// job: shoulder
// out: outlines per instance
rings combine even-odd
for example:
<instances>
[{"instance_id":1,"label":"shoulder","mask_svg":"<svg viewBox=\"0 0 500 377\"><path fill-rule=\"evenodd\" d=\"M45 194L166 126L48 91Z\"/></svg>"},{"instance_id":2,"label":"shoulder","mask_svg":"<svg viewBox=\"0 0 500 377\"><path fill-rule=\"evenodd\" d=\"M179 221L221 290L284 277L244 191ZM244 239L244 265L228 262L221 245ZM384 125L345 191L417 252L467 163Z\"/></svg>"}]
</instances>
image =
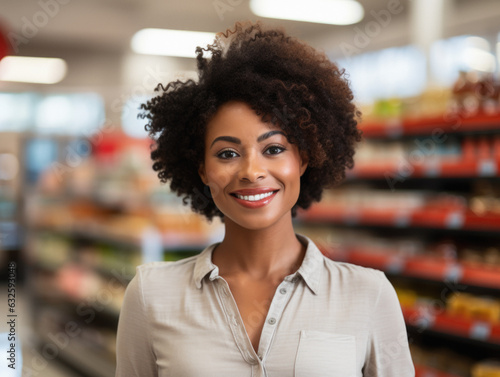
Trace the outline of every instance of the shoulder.
<instances>
[{"instance_id":1,"label":"shoulder","mask_svg":"<svg viewBox=\"0 0 500 377\"><path fill-rule=\"evenodd\" d=\"M176 261L156 261L143 264L136 267L136 272L135 279L139 280L140 285L144 285L149 287L154 286L161 286L165 289L169 283L175 283L177 285L192 275L198 254Z\"/></svg>"},{"instance_id":2,"label":"shoulder","mask_svg":"<svg viewBox=\"0 0 500 377\"><path fill-rule=\"evenodd\" d=\"M370 295L371 297L376 296L381 289L389 283L387 278L383 272L373 268L365 267L345 262L333 260L326 256L312 239L302 234L296 234L299 238L307 242L307 248L313 250L312 254L315 260L321 259L322 268L314 271L324 275L319 279L328 286L328 291L340 294L362 296Z\"/></svg>"},{"instance_id":3,"label":"shoulder","mask_svg":"<svg viewBox=\"0 0 500 377\"><path fill-rule=\"evenodd\" d=\"M344 280L354 280L361 283L370 284L380 284L382 280L385 280L386 278L385 274L381 271L376 269L361 266L345 262L335 261L326 257L325 258L325 264L328 270L335 274L340 278Z\"/></svg>"},{"instance_id":4,"label":"shoulder","mask_svg":"<svg viewBox=\"0 0 500 377\"><path fill-rule=\"evenodd\" d=\"M199 254L184 258L177 261L156 261L143 264L137 266L137 270L142 273L163 271L166 270L173 270L191 267L195 263L197 258L198 258Z\"/></svg>"},{"instance_id":5,"label":"shoulder","mask_svg":"<svg viewBox=\"0 0 500 377\"><path fill-rule=\"evenodd\" d=\"M393 289L391 284L384 273L382 271L345 262L335 261L325 257L324 262L333 284L337 284L345 290L358 294L366 293L372 297L377 297L382 290Z\"/></svg>"}]
</instances>

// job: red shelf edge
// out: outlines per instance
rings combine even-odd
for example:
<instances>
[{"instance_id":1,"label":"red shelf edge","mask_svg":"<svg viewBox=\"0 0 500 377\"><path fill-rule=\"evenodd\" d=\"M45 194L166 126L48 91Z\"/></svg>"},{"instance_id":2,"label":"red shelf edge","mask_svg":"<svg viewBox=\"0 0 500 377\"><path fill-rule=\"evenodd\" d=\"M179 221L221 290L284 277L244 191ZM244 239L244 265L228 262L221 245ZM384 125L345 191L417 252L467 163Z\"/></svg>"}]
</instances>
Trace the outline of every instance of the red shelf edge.
<instances>
[{"instance_id":1,"label":"red shelf edge","mask_svg":"<svg viewBox=\"0 0 500 377\"><path fill-rule=\"evenodd\" d=\"M395 134L407 135L424 134L438 128L442 131L447 132L458 132L463 131L500 129L500 115L478 115L470 117L455 115L451 116L447 114L439 116L415 119L409 118L404 119L398 118L389 119L385 120L360 123L360 127L365 137L374 137L387 136L396 130Z\"/></svg>"},{"instance_id":2,"label":"red shelf edge","mask_svg":"<svg viewBox=\"0 0 500 377\"><path fill-rule=\"evenodd\" d=\"M399 275L423 278L433 280L445 281L451 278L450 274L454 274L453 278L457 278L455 283L466 284L486 288L500 289L500 268L489 268L486 266L472 266L459 262L434 259L425 256L407 257L403 257L393 254L387 252L373 251L362 249L357 249L350 251L344 251L340 259L343 261L367 267L379 269L386 272L397 270ZM326 250L325 253L331 259L338 260L337 256L333 250Z\"/></svg>"},{"instance_id":3,"label":"red shelf edge","mask_svg":"<svg viewBox=\"0 0 500 377\"><path fill-rule=\"evenodd\" d=\"M436 377L459 377L459 376L445 372L440 371L436 369L421 365L415 365L415 377L427 377L431 376Z\"/></svg>"},{"instance_id":4,"label":"red shelf edge","mask_svg":"<svg viewBox=\"0 0 500 377\"><path fill-rule=\"evenodd\" d=\"M418 308L413 308L402 307L403 315L407 324L411 326L416 326L422 319L431 324L426 329L470 339L476 339L470 336L473 326L474 326L481 321L475 321L464 318L452 316L442 313L434 315L430 318L420 315ZM490 328L490 333L487 339L482 339L479 341L500 345L500 324L487 323Z\"/></svg>"},{"instance_id":5,"label":"red shelf edge","mask_svg":"<svg viewBox=\"0 0 500 377\"><path fill-rule=\"evenodd\" d=\"M452 161L443 159L440 161L430 161L426 164L412 165L413 171L410 176L413 178L423 178L427 177L438 178L450 177L461 178L500 177L500 161L490 160L462 160ZM357 163L353 169L346 176L351 179L356 178L379 178L396 177L400 175L397 164L390 162L383 162L379 163L371 163L367 164ZM482 166L486 161L489 165L487 170Z\"/></svg>"},{"instance_id":6,"label":"red shelf edge","mask_svg":"<svg viewBox=\"0 0 500 377\"><path fill-rule=\"evenodd\" d=\"M434 209L430 207L424 207L412 210L365 208L348 208L340 205L320 204L313 204L307 211L300 211L298 218L304 221L322 221L341 222L351 224L393 225L394 227L429 226L445 229L486 230L493 231L500 230L500 215L492 214L477 215L470 211L467 211Z\"/></svg>"}]
</instances>

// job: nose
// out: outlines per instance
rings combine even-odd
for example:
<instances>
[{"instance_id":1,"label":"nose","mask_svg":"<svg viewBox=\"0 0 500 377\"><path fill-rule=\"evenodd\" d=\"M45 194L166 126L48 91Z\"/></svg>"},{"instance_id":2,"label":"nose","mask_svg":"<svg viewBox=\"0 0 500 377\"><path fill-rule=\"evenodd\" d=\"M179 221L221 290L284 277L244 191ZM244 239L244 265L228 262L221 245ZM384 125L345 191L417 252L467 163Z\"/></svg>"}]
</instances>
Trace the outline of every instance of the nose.
<instances>
[{"instance_id":1,"label":"nose","mask_svg":"<svg viewBox=\"0 0 500 377\"><path fill-rule=\"evenodd\" d=\"M266 173L266 169L264 161L258 157L255 153L249 153L241 159L241 164L238 175L240 180L246 180L252 182L265 177Z\"/></svg>"}]
</instances>

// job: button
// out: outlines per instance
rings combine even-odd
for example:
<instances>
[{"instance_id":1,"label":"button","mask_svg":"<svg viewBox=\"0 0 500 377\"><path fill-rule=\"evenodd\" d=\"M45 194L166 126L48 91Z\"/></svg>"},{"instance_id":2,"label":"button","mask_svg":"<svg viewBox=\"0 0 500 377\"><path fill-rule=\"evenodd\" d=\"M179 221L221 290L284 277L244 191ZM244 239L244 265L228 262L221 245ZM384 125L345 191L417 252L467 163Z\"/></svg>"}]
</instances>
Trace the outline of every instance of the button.
<instances>
[{"instance_id":1,"label":"button","mask_svg":"<svg viewBox=\"0 0 500 377\"><path fill-rule=\"evenodd\" d=\"M269 324L274 325L276 323L276 319L273 317L269 319L268 322Z\"/></svg>"},{"instance_id":2,"label":"button","mask_svg":"<svg viewBox=\"0 0 500 377\"><path fill-rule=\"evenodd\" d=\"M282 288L278 291L282 294L286 294L287 290L284 288Z\"/></svg>"}]
</instances>

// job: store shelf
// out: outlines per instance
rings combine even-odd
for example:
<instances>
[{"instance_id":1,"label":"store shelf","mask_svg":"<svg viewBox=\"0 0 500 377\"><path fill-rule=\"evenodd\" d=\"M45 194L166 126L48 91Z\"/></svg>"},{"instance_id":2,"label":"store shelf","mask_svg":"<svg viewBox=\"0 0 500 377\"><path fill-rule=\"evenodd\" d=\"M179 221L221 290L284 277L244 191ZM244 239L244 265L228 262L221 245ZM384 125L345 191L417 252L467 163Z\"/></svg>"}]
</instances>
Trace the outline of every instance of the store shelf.
<instances>
[{"instance_id":1,"label":"store shelf","mask_svg":"<svg viewBox=\"0 0 500 377\"><path fill-rule=\"evenodd\" d=\"M500 323L493 323L454 316L444 313L439 313L433 314L429 309L424 307L420 308L409 308L403 307L402 309L405 320L408 325L441 333L478 341L495 346L500 346Z\"/></svg>"},{"instance_id":2,"label":"store shelf","mask_svg":"<svg viewBox=\"0 0 500 377\"><path fill-rule=\"evenodd\" d=\"M435 258L428 256L412 256L404 257L388 250L384 251L380 251L371 249L355 248L338 254L334 250L322 249L326 255L335 260L339 260L367 267L376 268L388 273L393 273L403 276L414 277L438 281L451 281L463 284L472 285L478 287L500 290L500 268L490 266L466 265L458 262Z\"/></svg>"},{"instance_id":3,"label":"store shelf","mask_svg":"<svg viewBox=\"0 0 500 377\"><path fill-rule=\"evenodd\" d=\"M434 208L427 206L415 209L404 210L400 209L382 208L359 208L343 206L335 203L327 204L313 204L307 211L301 211L297 218L305 222L320 222L341 223L351 225L371 225L388 226L400 228L419 227L445 229L454 229L480 231L500 231L500 214L490 214L478 215L471 211L466 210Z\"/></svg>"},{"instance_id":4,"label":"store shelf","mask_svg":"<svg viewBox=\"0 0 500 377\"><path fill-rule=\"evenodd\" d=\"M135 250L142 247L142 243L143 239L141 234L118 235L110 234L98 226L86 226L76 227L72 226L64 227L52 227L38 226L30 228L32 231L53 233L74 239L85 239L97 242L107 243L122 248ZM180 250L189 250L198 249L203 250L210 241L207 236L197 233L188 233L173 232L169 233L161 233L162 245L165 249Z\"/></svg>"},{"instance_id":5,"label":"store shelf","mask_svg":"<svg viewBox=\"0 0 500 377\"><path fill-rule=\"evenodd\" d=\"M415 377L462 377L457 375L444 372L425 366L415 365Z\"/></svg>"},{"instance_id":6,"label":"store shelf","mask_svg":"<svg viewBox=\"0 0 500 377\"><path fill-rule=\"evenodd\" d=\"M395 138L408 135L430 135L436 130L447 133L477 132L484 131L500 131L500 115L491 116L487 115L479 115L470 117L466 117L450 114L444 114L444 115L432 117L415 119L403 119L395 118L379 122L373 121L359 124L365 138Z\"/></svg>"},{"instance_id":7,"label":"store shelf","mask_svg":"<svg viewBox=\"0 0 500 377\"><path fill-rule=\"evenodd\" d=\"M87 376L98 377L114 377L115 371L115 361L113 361L113 356L98 350L93 349L87 345L81 343L77 338L72 338L68 346L62 347L58 347L58 356L71 365L79 371ZM54 341L42 334L38 334L39 337L42 344L53 344Z\"/></svg>"},{"instance_id":8,"label":"store shelf","mask_svg":"<svg viewBox=\"0 0 500 377\"><path fill-rule=\"evenodd\" d=\"M403 305L419 305L402 308L409 331L419 330L421 344L430 344L433 336L438 336L444 348L452 350L459 356L470 355L462 345L473 345L481 350L495 353L500 347L500 318L495 322L493 309L484 309L489 299L493 302L492 307L497 308L495 299L500 293L500 266L498 258L498 242L500 235L500 213L498 204L500 169L500 115L488 116L459 117L451 114L415 119L393 119L359 124L366 141L353 169L346 172L347 187L338 189L305 211L298 211L297 224L311 228L321 241L318 245L324 254L332 259L381 270L391 277ZM419 364L416 368L416 377L457 377L447 369L437 370ZM441 285L450 283L465 287L458 300L453 293L442 298ZM453 311L454 306L469 299L485 312ZM320 233L321 227L338 229L338 234ZM431 307L433 300L439 300L441 310ZM474 362L480 361L481 351L471 357ZM395 192L394 185L404 182L402 189ZM361 237L357 242L356 231Z\"/></svg>"},{"instance_id":9,"label":"store shelf","mask_svg":"<svg viewBox=\"0 0 500 377\"><path fill-rule=\"evenodd\" d=\"M477 160L455 160L433 159L421 164L412 164L411 172L405 170L404 175L404 179L413 178L471 178L494 177L500 177L500 160L487 159ZM352 179L360 178L367 179L386 179L401 176L400 167L397 162L392 161L381 163L367 163L363 164L357 163L354 169L349 171L346 175L347 178Z\"/></svg>"}]
</instances>

